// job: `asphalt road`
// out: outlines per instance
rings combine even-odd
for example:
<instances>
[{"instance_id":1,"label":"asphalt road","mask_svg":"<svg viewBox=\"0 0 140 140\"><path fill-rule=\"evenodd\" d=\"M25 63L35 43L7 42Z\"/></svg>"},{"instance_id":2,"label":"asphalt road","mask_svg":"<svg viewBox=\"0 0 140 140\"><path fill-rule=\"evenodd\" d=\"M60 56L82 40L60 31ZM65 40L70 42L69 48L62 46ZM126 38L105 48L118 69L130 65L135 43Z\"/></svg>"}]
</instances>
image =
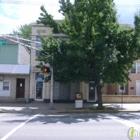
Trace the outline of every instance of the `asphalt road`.
<instances>
[{"instance_id":1,"label":"asphalt road","mask_svg":"<svg viewBox=\"0 0 140 140\"><path fill-rule=\"evenodd\" d=\"M102 113L94 114L72 114L50 115L43 115L39 114L35 115L21 114L5 114L1 113L0 116L0 140L128 140L127 134L130 127L133 127L140 130L140 114L136 113L131 113L109 114ZM140 139L140 137L136 139Z\"/></svg>"}]
</instances>

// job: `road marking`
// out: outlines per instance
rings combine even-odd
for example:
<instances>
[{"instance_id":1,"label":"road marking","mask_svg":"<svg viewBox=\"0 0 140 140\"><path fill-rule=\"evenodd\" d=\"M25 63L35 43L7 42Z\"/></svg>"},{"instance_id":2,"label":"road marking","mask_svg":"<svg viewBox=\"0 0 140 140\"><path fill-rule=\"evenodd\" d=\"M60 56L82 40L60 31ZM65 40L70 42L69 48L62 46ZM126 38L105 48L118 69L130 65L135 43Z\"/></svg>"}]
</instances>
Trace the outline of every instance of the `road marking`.
<instances>
[{"instance_id":1,"label":"road marking","mask_svg":"<svg viewBox=\"0 0 140 140\"><path fill-rule=\"evenodd\" d=\"M133 122L123 119L122 119L119 117L108 115L110 116L106 116L109 118L116 121L129 127L133 127L137 130L140 130L140 125L137 124Z\"/></svg>"},{"instance_id":2,"label":"road marking","mask_svg":"<svg viewBox=\"0 0 140 140\"><path fill-rule=\"evenodd\" d=\"M0 114L0 117L3 116L7 115L6 114L2 114L1 116Z\"/></svg>"},{"instance_id":3,"label":"road marking","mask_svg":"<svg viewBox=\"0 0 140 140\"><path fill-rule=\"evenodd\" d=\"M22 123L18 126L16 127L8 133L6 135L0 139L1 140L5 140L9 137L15 132L22 127L27 123L38 116L40 115L38 114L36 115L35 115L29 118L29 119Z\"/></svg>"}]
</instances>

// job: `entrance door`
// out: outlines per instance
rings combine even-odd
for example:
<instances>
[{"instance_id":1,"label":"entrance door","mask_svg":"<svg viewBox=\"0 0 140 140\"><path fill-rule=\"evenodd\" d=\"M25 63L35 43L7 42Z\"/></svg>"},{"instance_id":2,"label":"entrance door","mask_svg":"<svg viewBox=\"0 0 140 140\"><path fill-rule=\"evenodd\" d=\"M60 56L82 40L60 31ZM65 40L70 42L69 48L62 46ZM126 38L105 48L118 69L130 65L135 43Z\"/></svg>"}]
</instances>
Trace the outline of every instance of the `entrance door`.
<instances>
[{"instance_id":1,"label":"entrance door","mask_svg":"<svg viewBox=\"0 0 140 140\"><path fill-rule=\"evenodd\" d=\"M23 79L17 78L16 92L16 97L19 98L24 98L25 90L25 79Z\"/></svg>"},{"instance_id":2,"label":"entrance door","mask_svg":"<svg viewBox=\"0 0 140 140\"><path fill-rule=\"evenodd\" d=\"M140 80L136 81L136 95L140 95L140 81L138 81Z\"/></svg>"},{"instance_id":3,"label":"entrance door","mask_svg":"<svg viewBox=\"0 0 140 140\"><path fill-rule=\"evenodd\" d=\"M91 101L95 101L96 99L96 88L94 87L94 83L89 83L89 87L88 100Z\"/></svg>"},{"instance_id":4,"label":"entrance door","mask_svg":"<svg viewBox=\"0 0 140 140\"><path fill-rule=\"evenodd\" d=\"M43 81L36 81L36 99L38 100L42 100L43 98Z\"/></svg>"}]
</instances>

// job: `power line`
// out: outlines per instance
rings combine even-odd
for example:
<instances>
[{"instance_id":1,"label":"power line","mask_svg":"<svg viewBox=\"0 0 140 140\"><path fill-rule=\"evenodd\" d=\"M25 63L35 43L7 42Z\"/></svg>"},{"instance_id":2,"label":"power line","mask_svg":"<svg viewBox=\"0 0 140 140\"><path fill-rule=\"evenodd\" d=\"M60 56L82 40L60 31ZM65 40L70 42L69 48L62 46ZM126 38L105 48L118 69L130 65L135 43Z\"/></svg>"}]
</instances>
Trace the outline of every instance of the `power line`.
<instances>
[{"instance_id":1,"label":"power line","mask_svg":"<svg viewBox=\"0 0 140 140\"><path fill-rule=\"evenodd\" d=\"M17 5L15 4L20 5L41 5L42 4L52 6L61 6L59 5L61 4L52 2L40 1L36 2L38 1L34 2L36 1L18 1L10 0L12 1L7 0L9 1L0 1L0 4L13 4ZM118 7L127 7L125 8L134 7L139 7L140 5L140 3L125 3L127 4L120 3L116 4L118 3L114 4Z\"/></svg>"}]
</instances>

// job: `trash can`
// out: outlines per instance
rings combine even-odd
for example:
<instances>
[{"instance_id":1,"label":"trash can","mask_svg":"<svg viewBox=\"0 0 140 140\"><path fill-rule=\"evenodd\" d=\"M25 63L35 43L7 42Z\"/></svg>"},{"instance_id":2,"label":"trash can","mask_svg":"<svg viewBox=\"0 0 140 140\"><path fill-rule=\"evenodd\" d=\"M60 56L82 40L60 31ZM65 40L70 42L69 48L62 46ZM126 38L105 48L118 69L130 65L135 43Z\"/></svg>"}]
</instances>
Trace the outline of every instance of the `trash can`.
<instances>
[{"instance_id":1,"label":"trash can","mask_svg":"<svg viewBox=\"0 0 140 140\"><path fill-rule=\"evenodd\" d=\"M76 109L81 108L83 108L83 94L80 92L76 92L75 95L75 107Z\"/></svg>"}]
</instances>

